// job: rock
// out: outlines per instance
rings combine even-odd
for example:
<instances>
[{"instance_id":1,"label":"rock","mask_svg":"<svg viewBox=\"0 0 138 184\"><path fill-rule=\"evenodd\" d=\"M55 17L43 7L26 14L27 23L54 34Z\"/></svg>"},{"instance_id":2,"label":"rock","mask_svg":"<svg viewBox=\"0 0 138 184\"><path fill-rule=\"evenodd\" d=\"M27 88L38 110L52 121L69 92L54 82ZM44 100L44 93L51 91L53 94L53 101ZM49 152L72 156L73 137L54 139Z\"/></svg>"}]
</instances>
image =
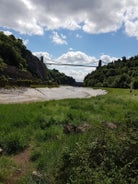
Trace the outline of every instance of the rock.
<instances>
[{"instance_id":1,"label":"rock","mask_svg":"<svg viewBox=\"0 0 138 184\"><path fill-rule=\"evenodd\" d=\"M16 173L20 174L24 171L20 168L18 168L16 171Z\"/></svg>"},{"instance_id":2,"label":"rock","mask_svg":"<svg viewBox=\"0 0 138 184\"><path fill-rule=\"evenodd\" d=\"M76 133L82 133L88 131L91 127L89 124L85 123L84 124L77 126L70 124L66 124L64 127L63 131L65 134Z\"/></svg>"},{"instance_id":3,"label":"rock","mask_svg":"<svg viewBox=\"0 0 138 184\"><path fill-rule=\"evenodd\" d=\"M71 124L68 124L64 125L63 133L64 132L66 134L75 133L76 131L76 126Z\"/></svg>"},{"instance_id":4,"label":"rock","mask_svg":"<svg viewBox=\"0 0 138 184\"><path fill-rule=\"evenodd\" d=\"M0 146L0 155L3 151L3 150Z\"/></svg>"},{"instance_id":5,"label":"rock","mask_svg":"<svg viewBox=\"0 0 138 184\"><path fill-rule=\"evenodd\" d=\"M108 128L112 129L116 129L117 127L118 126L114 123L110 122L104 122L104 125Z\"/></svg>"},{"instance_id":6,"label":"rock","mask_svg":"<svg viewBox=\"0 0 138 184\"><path fill-rule=\"evenodd\" d=\"M85 123L81 125L76 128L76 132L78 133L82 133L87 131L91 129L91 125L90 125L86 123Z\"/></svg>"},{"instance_id":7,"label":"rock","mask_svg":"<svg viewBox=\"0 0 138 184\"><path fill-rule=\"evenodd\" d=\"M44 176L42 174L37 171L33 171L32 174L32 176L38 178L42 178Z\"/></svg>"}]
</instances>

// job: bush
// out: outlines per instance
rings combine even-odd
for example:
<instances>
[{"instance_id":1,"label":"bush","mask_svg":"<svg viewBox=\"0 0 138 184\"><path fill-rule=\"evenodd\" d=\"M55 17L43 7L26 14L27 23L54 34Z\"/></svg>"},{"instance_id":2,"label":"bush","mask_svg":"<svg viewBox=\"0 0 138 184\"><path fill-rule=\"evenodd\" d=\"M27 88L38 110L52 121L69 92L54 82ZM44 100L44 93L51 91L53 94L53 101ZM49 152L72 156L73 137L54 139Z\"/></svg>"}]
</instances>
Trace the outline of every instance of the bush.
<instances>
[{"instance_id":1,"label":"bush","mask_svg":"<svg viewBox=\"0 0 138 184\"><path fill-rule=\"evenodd\" d=\"M28 176L26 177L21 178L19 182L18 180L18 184L52 184L50 180L44 175L41 175L43 176L39 178L39 177Z\"/></svg>"},{"instance_id":2,"label":"bush","mask_svg":"<svg viewBox=\"0 0 138 184\"><path fill-rule=\"evenodd\" d=\"M134 85L134 89L138 89L138 77L137 77L134 82L133 87Z\"/></svg>"},{"instance_id":3,"label":"bush","mask_svg":"<svg viewBox=\"0 0 138 184\"><path fill-rule=\"evenodd\" d=\"M0 77L0 87L5 87L7 85L8 81L8 80L4 75Z\"/></svg>"},{"instance_id":4,"label":"bush","mask_svg":"<svg viewBox=\"0 0 138 184\"><path fill-rule=\"evenodd\" d=\"M41 155L40 151L33 151L31 155L30 160L33 161L33 162L38 160L41 156Z\"/></svg>"},{"instance_id":5,"label":"bush","mask_svg":"<svg viewBox=\"0 0 138 184\"><path fill-rule=\"evenodd\" d=\"M88 184L92 183L97 184L111 184L113 183L122 184L136 183L138 174L137 167L138 159L138 155L136 155L136 142L132 136L134 134L131 132L131 139L127 137L123 138L123 140L118 140L114 137L113 133L107 133L103 132L99 138L91 140L89 138L88 142L76 144L75 148L71 149L66 149L62 157L62 163L59 167L59 170L57 171L56 182L58 184L67 184L65 183L74 184Z\"/></svg>"},{"instance_id":6,"label":"bush","mask_svg":"<svg viewBox=\"0 0 138 184\"><path fill-rule=\"evenodd\" d=\"M32 81L33 80L23 79L25 80L21 79L19 80L17 80L17 84L18 86L22 86L29 87L31 85Z\"/></svg>"},{"instance_id":7,"label":"bush","mask_svg":"<svg viewBox=\"0 0 138 184\"><path fill-rule=\"evenodd\" d=\"M14 154L23 150L28 146L28 140L27 135L26 137L23 133L22 135L21 132L12 132L10 133L9 133L2 138L1 139L0 145L1 145L4 150L7 154Z\"/></svg>"}]
</instances>

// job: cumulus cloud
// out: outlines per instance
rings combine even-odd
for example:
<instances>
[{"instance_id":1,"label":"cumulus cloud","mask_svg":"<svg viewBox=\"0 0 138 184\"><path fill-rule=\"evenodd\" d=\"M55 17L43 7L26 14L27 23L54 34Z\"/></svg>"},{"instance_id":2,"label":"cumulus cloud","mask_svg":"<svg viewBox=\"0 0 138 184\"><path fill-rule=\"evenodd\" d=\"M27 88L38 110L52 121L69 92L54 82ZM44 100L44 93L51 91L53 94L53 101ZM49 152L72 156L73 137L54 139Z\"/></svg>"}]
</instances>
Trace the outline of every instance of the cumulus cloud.
<instances>
[{"instance_id":1,"label":"cumulus cloud","mask_svg":"<svg viewBox=\"0 0 138 184\"><path fill-rule=\"evenodd\" d=\"M136 37L138 40L138 4L137 6L138 2L137 4L134 5L136 6L131 6L128 8L126 10L124 18L125 19L124 23L125 21L125 32L131 37Z\"/></svg>"},{"instance_id":2,"label":"cumulus cloud","mask_svg":"<svg viewBox=\"0 0 138 184\"><path fill-rule=\"evenodd\" d=\"M8 31L4 31L2 30L3 33L8 36L13 34L11 33L13 32Z\"/></svg>"},{"instance_id":3,"label":"cumulus cloud","mask_svg":"<svg viewBox=\"0 0 138 184\"><path fill-rule=\"evenodd\" d=\"M100 56L100 60L102 60L103 64L107 64L116 60L118 60L118 58L116 57L112 57L108 55L107 55L104 54Z\"/></svg>"},{"instance_id":4,"label":"cumulus cloud","mask_svg":"<svg viewBox=\"0 0 138 184\"><path fill-rule=\"evenodd\" d=\"M61 55L61 56L55 59L55 63L65 64L80 65L92 66L96 66L97 62L97 59L94 57L92 57L88 55L83 52L79 51L70 51L66 53ZM77 80L75 81L83 81L84 77L90 72L96 68L94 67L86 68L82 67L84 68L77 66L78 67L72 66L67 66L69 67L62 66L58 66L58 70L61 72L65 73L67 75L71 76Z\"/></svg>"},{"instance_id":5,"label":"cumulus cloud","mask_svg":"<svg viewBox=\"0 0 138 184\"><path fill-rule=\"evenodd\" d=\"M96 59L95 57L89 56L83 52L79 51L70 51L62 55L58 58L55 60L55 62L63 64L61 63L69 64L67 63L74 64L87 65L91 65L95 64L97 60Z\"/></svg>"},{"instance_id":6,"label":"cumulus cloud","mask_svg":"<svg viewBox=\"0 0 138 184\"><path fill-rule=\"evenodd\" d=\"M51 37L53 42L59 45L67 45L66 36L62 34L59 34L55 31L54 30L52 37Z\"/></svg>"},{"instance_id":7,"label":"cumulus cloud","mask_svg":"<svg viewBox=\"0 0 138 184\"><path fill-rule=\"evenodd\" d=\"M104 64L111 62L117 59L119 59L118 58L107 56L109 55L101 55L100 58L98 59L94 57L87 55L87 54L80 51L70 51L66 53L61 55L60 57L56 58L53 59L53 58L49 53L45 52L38 52L32 53L35 55L40 58L42 55L44 58L44 62L47 63L65 64L80 65L93 66L95 67L88 67L72 66L68 66L60 65L62 66L56 65L47 65L48 68L51 69L55 68L56 69L63 73L64 73L69 76L71 76L77 80L75 81L83 81L83 80L86 75L94 70L98 64L99 59L104 60Z\"/></svg>"},{"instance_id":8,"label":"cumulus cloud","mask_svg":"<svg viewBox=\"0 0 138 184\"><path fill-rule=\"evenodd\" d=\"M61 28L65 29L74 30L81 29L85 32L92 34L112 32L110 31L117 31L124 23L126 33L130 36L138 37L137 21L138 17L138 0L112 0L108 1L102 0L92 0L94 1L86 0L85 1L79 0L76 1L72 0L68 1L62 0L56 1L58 0L13 0L15 1L7 0L1 0L0 7L0 25L4 27L10 28L20 32L24 34L35 34L40 35L44 34L44 31L49 30L56 30Z\"/></svg>"},{"instance_id":9,"label":"cumulus cloud","mask_svg":"<svg viewBox=\"0 0 138 184\"><path fill-rule=\"evenodd\" d=\"M82 70L82 67L75 67L71 66L73 67L69 66L68 67L66 66L50 66L49 69L53 69L54 68L61 72L62 73L64 73L68 76L70 76L74 78L77 82L81 82L83 81L85 76L89 73L90 73L96 69L94 68L83 68Z\"/></svg>"},{"instance_id":10,"label":"cumulus cloud","mask_svg":"<svg viewBox=\"0 0 138 184\"><path fill-rule=\"evenodd\" d=\"M128 35L132 37L136 37L138 40L138 20L134 21L126 21L125 26L125 30Z\"/></svg>"},{"instance_id":11,"label":"cumulus cloud","mask_svg":"<svg viewBox=\"0 0 138 184\"><path fill-rule=\"evenodd\" d=\"M27 39L23 40L25 39L22 39L25 46L29 43L29 40Z\"/></svg>"},{"instance_id":12,"label":"cumulus cloud","mask_svg":"<svg viewBox=\"0 0 138 184\"><path fill-rule=\"evenodd\" d=\"M33 55L38 56L36 57L41 58L42 55L44 57L44 61L45 63L48 62L52 62L52 55L51 55L47 52L33 52Z\"/></svg>"},{"instance_id":13,"label":"cumulus cloud","mask_svg":"<svg viewBox=\"0 0 138 184\"><path fill-rule=\"evenodd\" d=\"M35 34L42 35L44 31L42 26L40 25L39 24L39 18L35 16L35 11L37 7L34 3L28 0L28 2L29 2L34 5L35 9L31 10L28 9L28 5L26 4L24 0L16 0L12 1L8 0L1 0L0 5L0 25L3 27L11 28L12 29L21 32L19 33L28 34Z\"/></svg>"}]
</instances>

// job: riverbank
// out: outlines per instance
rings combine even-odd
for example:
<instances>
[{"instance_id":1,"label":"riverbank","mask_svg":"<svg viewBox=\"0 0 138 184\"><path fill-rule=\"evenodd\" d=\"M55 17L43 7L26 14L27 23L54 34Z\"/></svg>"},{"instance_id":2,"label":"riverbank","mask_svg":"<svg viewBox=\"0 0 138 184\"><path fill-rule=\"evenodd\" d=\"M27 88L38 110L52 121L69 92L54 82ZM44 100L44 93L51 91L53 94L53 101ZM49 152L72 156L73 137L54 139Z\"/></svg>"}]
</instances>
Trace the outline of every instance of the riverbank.
<instances>
[{"instance_id":1,"label":"riverbank","mask_svg":"<svg viewBox=\"0 0 138 184\"><path fill-rule=\"evenodd\" d=\"M15 88L7 89L1 88L0 91L0 102L1 104L12 103L16 103L31 102L40 101L55 100L73 98L89 98L93 96L102 95L106 94L106 90L87 88L79 87L63 86L59 86L61 87L47 88Z\"/></svg>"}]
</instances>

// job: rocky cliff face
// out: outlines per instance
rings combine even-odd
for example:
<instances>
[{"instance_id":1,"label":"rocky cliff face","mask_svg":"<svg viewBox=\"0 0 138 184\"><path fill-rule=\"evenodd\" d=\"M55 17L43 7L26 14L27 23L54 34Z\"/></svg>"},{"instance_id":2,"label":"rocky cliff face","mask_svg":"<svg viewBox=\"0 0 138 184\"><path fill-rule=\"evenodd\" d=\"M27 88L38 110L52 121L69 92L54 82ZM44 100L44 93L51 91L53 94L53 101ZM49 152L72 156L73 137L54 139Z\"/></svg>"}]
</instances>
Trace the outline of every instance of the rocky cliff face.
<instances>
[{"instance_id":1,"label":"rocky cliff face","mask_svg":"<svg viewBox=\"0 0 138 184\"><path fill-rule=\"evenodd\" d=\"M36 57L37 56L32 55L32 53L30 51L26 50L25 59L26 57L27 62L27 66L28 70L32 73L33 76L38 77L43 80L48 80L48 72L49 72L45 64Z\"/></svg>"},{"instance_id":2,"label":"rocky cliff face","mask_svg":"<svg viewBox=\"0 0 138 184\"><path fill-rule=\"evenodd\" d=\"M43 81L46 80L48 80L48 70L44 63L42 62L28 50L27 50L22 41L23 40L17 39L12 35L8 36L7 36L0 32L0 76L4 75L8 80L8 78L21 79L29 79L33 80L33 78L37 78Z\"/></svg>"}]
</instances>

